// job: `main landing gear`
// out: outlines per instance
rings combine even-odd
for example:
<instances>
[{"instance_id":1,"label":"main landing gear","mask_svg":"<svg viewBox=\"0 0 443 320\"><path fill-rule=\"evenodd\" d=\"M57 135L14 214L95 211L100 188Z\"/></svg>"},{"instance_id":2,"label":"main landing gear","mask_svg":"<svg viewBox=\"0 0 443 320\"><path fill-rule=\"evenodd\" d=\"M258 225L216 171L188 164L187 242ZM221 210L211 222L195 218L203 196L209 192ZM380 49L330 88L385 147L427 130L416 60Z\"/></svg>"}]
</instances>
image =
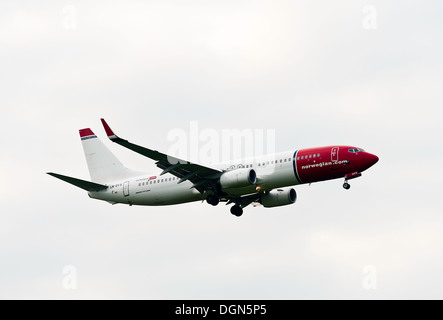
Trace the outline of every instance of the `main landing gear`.
<instances>
[{"instance_id":1,"label":"main landing gear","mask_svg":"<svg viewBox=\"0 0 443 320\"><path fill-rule=\"evenodd\" d=\"M215 206L219 204L220 200L217 196L211 194L211 195L208 196L206 200L208 204L212 204L210 205Z\"/></svg>"},{"instance_id":2,"label":"main landing gear","mask_svg":"<svg viewBox=\"0 0 443 320\"><path fill-rule=\"evenodd\" d=\"M232 206L230 210L231 214L233 214L235 216L239 217L243 214L243 210L239 205L236 205Z\"/></svg>"},{"instance_id":3,"label":"main landing gear","mask_svg":"<svg viewBox=\"0 0 443 320\"><path fill-rule=\"evenodd\" d=\"M349 190L351 186L350 185L346 180L344 184L343 183L343 188L347 190Z\"/></svg>"},{"instance_id":4,"label":"main landing gear","mask_svg":"<svg viewBox=\"0 0 443 320\"><path fill-rule=\"evenodd\" d=\"M230 211L234 216L238 217L242 216L243 212L243 210L241 206L237 204L235 204L235 205L231 207ZM210 194L212 195L207 196L206 200L209 205L215 206L219 204L220 200L216 195Z\"/></svg>"}]
</instances>

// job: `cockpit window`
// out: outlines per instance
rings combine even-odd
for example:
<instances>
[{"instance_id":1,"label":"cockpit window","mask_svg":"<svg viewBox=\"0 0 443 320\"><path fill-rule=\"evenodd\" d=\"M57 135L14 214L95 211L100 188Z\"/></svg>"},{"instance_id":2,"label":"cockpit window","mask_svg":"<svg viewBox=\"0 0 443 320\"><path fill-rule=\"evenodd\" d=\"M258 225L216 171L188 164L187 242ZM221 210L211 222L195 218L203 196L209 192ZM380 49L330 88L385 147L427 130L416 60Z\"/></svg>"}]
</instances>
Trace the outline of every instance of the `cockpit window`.
<instances>
[{"instance_id":1,"label":"cockpit window","mask_svg":"<svg viewBox=\"0 0 443 320\"><path fill-rule=\"evenodd\" d=\"M348 149L348 152L355 153L361 152L365 152L365 150L360 148L361 149L355 148L353 149Z\"/></svg>"}]
</instances>

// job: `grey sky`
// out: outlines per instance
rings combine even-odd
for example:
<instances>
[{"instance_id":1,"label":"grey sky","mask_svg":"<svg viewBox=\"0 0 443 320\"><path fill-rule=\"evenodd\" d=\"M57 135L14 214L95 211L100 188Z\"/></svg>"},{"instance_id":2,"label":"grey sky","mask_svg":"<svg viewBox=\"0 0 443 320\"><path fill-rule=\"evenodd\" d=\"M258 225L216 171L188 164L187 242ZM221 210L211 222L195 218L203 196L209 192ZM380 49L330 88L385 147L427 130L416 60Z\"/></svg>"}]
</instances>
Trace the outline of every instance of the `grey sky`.
<instances>
[{"instance_id":1,"label":"grey sky","mask_svg":"<svg viewBox=\"0 0 443 320\"><path fill-rule=\"evenodd\" d=\"M443 66L441 2L437 1L350 1L171 1L77 1L67 2L1 1L0 6L0 130L4 147L0 160L0 298L118 298L178 299L411 298L441 298L443 293L443 220L440 202L443 157L441 137ZM48 170L89 180L78 130L89 126L127 166L144 171L156 170L153 162L107 141L98 118L104 117L118 133L137 143L162 150L168 149L167 134L177 128L188 130L190 121L197 120L201 129L276 129L276 151L335 144L354 144L380 156L380 162L351 183L352 189L344 191L339 180L297 187L298 201L292 206L270 209L248 207L240 220L232 216L225 205L214 207L199 203L168 207L130 207L91 200L83 191L45 175ZM63 289L64 266L76 266L78 290ZM363 268L369 265L377 267L377 290L365 290ZM364 29L365 7L376 8L377 29Z\"/></svg>"}]
</instances>

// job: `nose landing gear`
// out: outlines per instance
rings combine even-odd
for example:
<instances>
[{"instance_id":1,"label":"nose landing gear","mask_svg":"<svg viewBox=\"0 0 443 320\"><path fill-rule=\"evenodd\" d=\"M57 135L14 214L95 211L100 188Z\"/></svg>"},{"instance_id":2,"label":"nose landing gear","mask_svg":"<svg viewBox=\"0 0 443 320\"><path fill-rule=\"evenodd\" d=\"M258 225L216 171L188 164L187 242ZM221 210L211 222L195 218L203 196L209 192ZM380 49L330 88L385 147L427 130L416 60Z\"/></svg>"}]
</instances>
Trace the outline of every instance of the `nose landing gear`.
<instances>
[{"instance_id":1,"label":"nose landing gear","mask_svg":"<svg viewBox=\"0 0 443 320\"><path fill-rule=\"evenodd\" d=\"M350 185L348 182L348 180L357 178L361 176L362 174L359 172L352 172L354 173L346 174L344 177L345 180L344 181L343 188L347 190L349 190L351 186Z\"/></svg>"}]
</instances>

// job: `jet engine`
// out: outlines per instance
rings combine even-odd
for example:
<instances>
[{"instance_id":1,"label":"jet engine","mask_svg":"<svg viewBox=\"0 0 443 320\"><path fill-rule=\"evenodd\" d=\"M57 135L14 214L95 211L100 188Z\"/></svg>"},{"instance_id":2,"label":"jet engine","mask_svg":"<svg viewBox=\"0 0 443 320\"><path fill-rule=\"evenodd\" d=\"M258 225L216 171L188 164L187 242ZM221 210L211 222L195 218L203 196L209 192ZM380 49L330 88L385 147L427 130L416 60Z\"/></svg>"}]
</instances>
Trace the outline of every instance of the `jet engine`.
<instances>
[{"instance_id":1,"label":"jet engine","mask_svg":"<svg viewBox=\"0 0 443 320\"><path fill-rule=\"evenodd\" d=\"M263 195L262 194L261 201L262 205L267 208L287 205L295 203L297 198L296 191L292 188L278 188L280 189L275 189L268 192Z\"/></svg>"},{"instance_id":2,"label":"jet engine","mask_svg":"<svg viewBox=\"0 0 443 320\"><path fill-rule=\"evenodd\" d=\"M220 178L220 184L222 189L239 188L247 187L252 185L256 185L257 177L255 170L247 168L242 168L223 173Z\"/></svg>"}]
</instances>

